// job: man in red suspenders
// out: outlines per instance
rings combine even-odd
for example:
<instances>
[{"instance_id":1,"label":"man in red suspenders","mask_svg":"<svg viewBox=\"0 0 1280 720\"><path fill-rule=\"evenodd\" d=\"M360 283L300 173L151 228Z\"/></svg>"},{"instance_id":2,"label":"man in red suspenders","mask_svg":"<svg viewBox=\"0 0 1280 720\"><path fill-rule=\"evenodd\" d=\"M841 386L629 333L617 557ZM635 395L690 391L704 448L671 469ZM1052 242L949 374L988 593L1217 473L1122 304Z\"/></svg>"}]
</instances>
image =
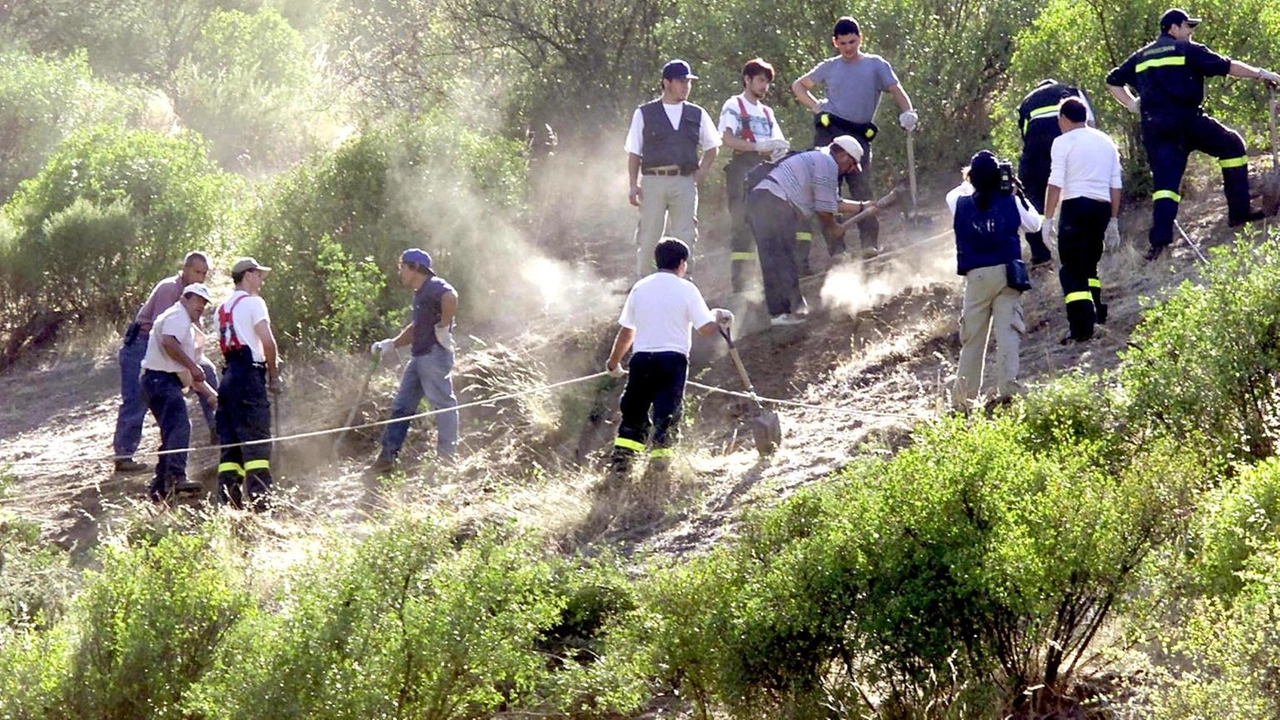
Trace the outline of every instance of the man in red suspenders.
<instances>
[{"instance_id":1,"label":"man in red suspenders","mask_svg":"<svg viewBox=\"0 0 1280 720\"><path fill-rule=\"evenodd\" d=\"M755 243L746 222L745 197L747 192L744 183L749 171L767 159L784 154L790 148L771 110L762 101L774 78L774 68L760 57L746 62L742 72L743 92L726 100L720 114L719 127L724 145L733 150L733 157L725 168L730 228L730 262L733 293L745 291L747 280L757 262Z\"/></svg>"},{"instance_id":2,"label":"man in red suspenders","mask_svg":"<svg viewBox=\"0 0 1280 720\"><path fill-rule=\"evenodd\" d=\"M231 267L235 291L217 310L219 342L225 361L225 368L219 389L216 422L222 451L218 471L218 499L220 503L257 510L264 509L273 482L270 467L271 444L258 441L271 439L270 394L278 394L280 390L277 347L271 328L266 304L260 296L261 287L270 268L259 265L253 258L241 258Z\"/></svg>"}]
</instances>

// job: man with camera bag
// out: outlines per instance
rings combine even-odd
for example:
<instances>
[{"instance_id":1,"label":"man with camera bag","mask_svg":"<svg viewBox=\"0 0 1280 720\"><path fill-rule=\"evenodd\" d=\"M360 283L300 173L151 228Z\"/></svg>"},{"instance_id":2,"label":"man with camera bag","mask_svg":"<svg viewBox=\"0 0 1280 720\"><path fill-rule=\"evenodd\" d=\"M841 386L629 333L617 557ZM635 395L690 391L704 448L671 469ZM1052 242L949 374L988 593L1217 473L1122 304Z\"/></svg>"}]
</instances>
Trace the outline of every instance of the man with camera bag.
<instances>
[{"instance_id":1,"label":"man with camera bag","mask_svg":"<svg viewBox=\"0 0 1280 720\"><path fill-rule=\"evenodd\" d=\"M1051 151L1051 169L1045 204L1045 217L1051 222L1060 201L1063 210L1056 231L1051 223L1048 233L1050 238L1057 234L1060 262L1060 279L1066 303L1069 331L1063 342L1090 340L1096 323L1105 323L1107 306L1101 302L1101 283L1097 276L1097 267L1105 245L1118 248L1120 240L1118 222L1121 193L1121 172L1118 148L1107 134L1087 126L1087 110L1079 98L1067 98L1060 104L1058 122L1063 134L1054 141Z\"/></svg>"},{"instance_id":2,"label":"man with camera bag","mask_svg":"<svg viewBox=\"0 0 1280 720\"><path fill-rule=\"evenodd\" d=\"M966 181L948 193L946 200L952 213L957 252L957 273L965 277L964 303L960 323L961 349L951 403L958 410L966 410L980 389L989 335L994 331L997 346L996 367L998 400L1006 401L1018 391L1019 351L1021 336L1025 331L1021 305L1021 293L1030 287L1022 260L1019 231L1036 232L1042 227L1040 217L1020 190L1015 200L1011 165L999 163L990 151L983 150L974 155L966 172Z\"/></svg>"}]
</instances>

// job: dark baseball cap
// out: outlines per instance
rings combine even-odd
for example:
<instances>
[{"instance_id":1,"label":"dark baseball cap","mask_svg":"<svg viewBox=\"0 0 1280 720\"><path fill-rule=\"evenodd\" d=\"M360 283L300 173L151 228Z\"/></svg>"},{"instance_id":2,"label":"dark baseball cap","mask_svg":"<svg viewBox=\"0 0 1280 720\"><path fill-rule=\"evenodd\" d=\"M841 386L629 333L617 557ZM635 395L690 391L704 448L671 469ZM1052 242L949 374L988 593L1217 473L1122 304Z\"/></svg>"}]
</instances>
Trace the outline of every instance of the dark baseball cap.
<instances>
[{"instance_id":1,"label":"dark baseball cap","mask_svg":"<svg viewBox=\"0 0 1280 720\"><path fill-rule=\"evenodd\" d=\"M1192 17L1184 10L1177 8L1173 8L1166 11L1162 16L1160 22L1160 28L1164 30L1172 26L1187 23L1193 28L1202 22L1201 18Z\"/></svg>"},{"instance_id":2,"label":"dark baseball cap","mask_svg":"<svg viewBox=\"0 0 1280 720\"><path fill-rule=\"evenodd\" d=\"M678 59L674 59L665 64L662 71L662 79L688 79L695 80L699 78L692 74L690 65L685 61Z\"/></svg>"}]
</instances>

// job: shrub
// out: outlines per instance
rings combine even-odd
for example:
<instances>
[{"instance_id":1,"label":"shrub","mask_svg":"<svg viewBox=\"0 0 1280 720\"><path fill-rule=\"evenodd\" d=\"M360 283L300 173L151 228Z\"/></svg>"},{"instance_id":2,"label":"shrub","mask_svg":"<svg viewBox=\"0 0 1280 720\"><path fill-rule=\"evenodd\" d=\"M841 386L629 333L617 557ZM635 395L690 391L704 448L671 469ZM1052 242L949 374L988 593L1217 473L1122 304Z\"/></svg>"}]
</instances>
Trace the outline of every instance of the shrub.
<instances>
[{"instance_id":1,"label":"shrub","mask_svg":"<svg viewBox=\"0 0 1280 720\"><path fill-rule=\"evenodd\" d=\"M0 508L0 635L7 629L32 628L39 630L47 627L61 618L73 584L73 577L69 567L67 554L55 546L41 541L39 525L23 519L11 512ZM0 468L0 499L7 494L11 480Z\"/></svg>"},{"instance_id":2,"label":"shrub","mask_svg":"<svg viewBox=\"0 0 1280 720\"><path fill-rule=\"evenodd\" d=\"M1244 571L1253 555L1272 542L1280 528L1280 462L1273 458L1245 470L1206 495L1197 516L1196 547L1192 550L1191 561L1195 586L1199 593L1229 604L1245 586Z\"/></svg>"},{"instance_id":3,"label":"shrub","mask_svg":"<svg viewBox=\"0 0 1280 720\"><path fill-rule=\"evenodd\" d=\"M1205 453L1227 461L1265 459L1275 455L1280 392L1280 297L1274 292L1280 280L1280 242L1272 241L1256 245L1241 242L1230 248L1216 249L1200 283L1185 281L1165 303L1151 307L1133 333L1129 349L1122 354L1121 380L1129 399L1128 421L1137 431L1185 440L1203 437L1210 444Z\"/></svg>"}]
</instances>

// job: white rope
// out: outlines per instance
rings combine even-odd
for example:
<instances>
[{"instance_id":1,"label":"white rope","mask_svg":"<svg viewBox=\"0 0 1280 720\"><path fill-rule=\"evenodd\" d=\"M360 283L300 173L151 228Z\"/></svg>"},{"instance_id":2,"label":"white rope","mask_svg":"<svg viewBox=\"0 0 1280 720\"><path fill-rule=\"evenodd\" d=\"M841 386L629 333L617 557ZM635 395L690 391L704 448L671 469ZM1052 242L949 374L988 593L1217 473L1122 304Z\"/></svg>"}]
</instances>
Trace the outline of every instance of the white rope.
<instances>
[{"instance_id":1,"label":"white rope","mask_svg":"<svg viewBox=\"0 0 1280 720\"><path fill-rule=\"evenodd\" d=\"M755 394L739 391L732 391L687 380L687 385L698 389L745 399L755 400L765 403L831 412L872 417L919 420L928 418L927 416L895 413L886 413L849 408L842 408L805 403L780 399L763 397Z\"/></svg>"}]
</instances>

